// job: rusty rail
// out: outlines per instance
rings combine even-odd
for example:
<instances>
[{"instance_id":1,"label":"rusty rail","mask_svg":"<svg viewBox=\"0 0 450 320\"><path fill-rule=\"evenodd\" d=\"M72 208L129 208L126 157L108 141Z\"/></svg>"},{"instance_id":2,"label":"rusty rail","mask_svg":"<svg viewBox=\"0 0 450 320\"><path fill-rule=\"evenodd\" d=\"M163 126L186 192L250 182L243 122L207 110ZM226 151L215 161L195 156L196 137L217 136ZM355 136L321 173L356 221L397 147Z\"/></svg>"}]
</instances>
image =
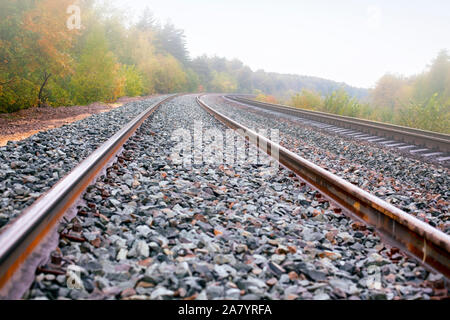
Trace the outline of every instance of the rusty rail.
<instances>
[{"instance_id":1,"label":"rusty rail","mask_svg":"<svg viewBox=\"0 0 450 320\"><path fill-rule=\"evenodd\" d=\"M344 208L352 215L375 227L380 234L388 241L411 255L431 269L441 273L449 280L450 274L450 236L436 229L388 203L359 188L339 177L260 135L215 110L202 101L201 97L197 97L197 102L218 120L233 129L240 129L244 131L247 139L255 144L271 156L272 150L277 150L279 162L297 174L310 184Z\"/></svg>"},{"instance_id":2,"label":"rusty rail","mask_svg":"<svg viewBox=\"0 0 450 320\"><path fill-rule=\"evenodd\" d=\"M225 96L231 100L247 104L282 113L312 120L358 131L369 134L392 139L402 142L415 144L443 152L450 152L450 135L429 131L395 125L391 124L337 115L321 112L302 109L292 107L261 102L237 96Z\"/></svg>"},{"instance_id":3,"label":"rusty rail","mask_svg":"<svg viewBox=\"0 0 450 320\"><path fill-rule=\"evenodd\" d=\"M34 271L38 264L45 258L46 253L37 253L46 243L61 219L76 202L90 184L121 149L123 145L134 133L139 127L160 105L178 95L173 95L161 101L152 105L135 118L97 149L47 192L26 209L20 217L5 228L0 235L0 299L19 299L23 295L24 285L19 288L18 283L25 281L30 282L34 277Z\"/></svg>"}]
</instances>

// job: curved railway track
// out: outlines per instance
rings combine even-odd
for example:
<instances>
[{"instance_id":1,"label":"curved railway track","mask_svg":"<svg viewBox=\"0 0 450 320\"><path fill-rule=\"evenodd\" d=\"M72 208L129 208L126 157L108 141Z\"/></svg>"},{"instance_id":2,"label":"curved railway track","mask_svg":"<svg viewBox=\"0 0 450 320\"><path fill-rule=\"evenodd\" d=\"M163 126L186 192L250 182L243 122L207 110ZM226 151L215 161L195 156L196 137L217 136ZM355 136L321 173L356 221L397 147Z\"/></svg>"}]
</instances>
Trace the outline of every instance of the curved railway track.
<instances>
[{"instance_id":1,"label":"curved railway track","mask_svg":"<svg viewBox=\"0 0 450 320\"><path fill-rule=\"evenodd\" d=\"M15 221L6 227L0 235L0 298L20 298L33 280L35 270L57 245L57 227L63 216L73 214L72 210L81 196L96 177L106 169L116 155L120 153L122 146L157 108L175 96L170 97L151 106L100 147L89 157L81 163L56 185L40 198ZM364 221L368 225L374 226L387 241L402 249L430 269L443 274L447 280L450 276L450 236L422 222L408 214L347 182L245 127L211 108L198 97L197 103L226 126L243 130L245 137L270 155L278 153L280 163L291 170L354 218ZM61 258L52 256L52 260L56 261Z\"/></svg>"},{"instance_id":2,"label":"curved railway track","mask_svg":"<svg viewBox=\"0 0 450 320\"><path fill-rule=\"evenodd\" d=\"M450 135L378 122L360 119L320 112L295 108L283 105L279 105L261 102L237 96L226 96L227 99L268 110L308 120L311 124L323 129L337 133L343 134L371 142L377 142L384 145L395 147L402 150L409 150L410 154L420 155L426 158L432 157L444 164L450 162Z\"/></svg>"}]
</instances>

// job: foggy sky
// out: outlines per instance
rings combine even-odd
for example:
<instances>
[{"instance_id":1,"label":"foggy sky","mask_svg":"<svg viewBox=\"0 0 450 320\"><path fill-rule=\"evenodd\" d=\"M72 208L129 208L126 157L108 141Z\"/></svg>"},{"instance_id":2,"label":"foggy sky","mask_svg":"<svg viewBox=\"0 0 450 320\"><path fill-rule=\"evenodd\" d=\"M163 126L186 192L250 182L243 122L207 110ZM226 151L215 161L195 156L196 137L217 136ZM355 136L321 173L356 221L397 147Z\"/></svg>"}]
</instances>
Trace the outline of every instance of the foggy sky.
<instances>
[{"instance_id":1,"label":"foggy sky","mask_svg":"<svg viewBox=\"0 0 450 320\"><path fill-rule=\"evenodd\" d=\"M223 56L227 58L238 58L254 70L261 69L274 72L289 73L322 77L360 87L372 87L381 76L388 72L406 75L421 73L441 49L450 49L450 0L396 0L392 1L374 0L317 0L313 1L297 0L158 0L115 0L123 7L139 14L147 5L163 23L169 19L174 24L185 31L188 49L193 57L204 54Z\"/></svg>"}]
</instances>

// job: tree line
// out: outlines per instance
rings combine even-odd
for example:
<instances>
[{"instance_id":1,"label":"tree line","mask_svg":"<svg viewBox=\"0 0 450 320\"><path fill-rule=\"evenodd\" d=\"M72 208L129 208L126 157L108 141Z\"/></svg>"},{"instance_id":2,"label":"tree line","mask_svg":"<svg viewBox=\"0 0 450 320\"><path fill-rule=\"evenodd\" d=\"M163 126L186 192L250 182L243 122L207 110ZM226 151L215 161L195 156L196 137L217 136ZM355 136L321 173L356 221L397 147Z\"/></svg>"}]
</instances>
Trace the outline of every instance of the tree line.
<instances>
[{"instance_id":1,"label":"tree line","mask_svg":"<svg viewBox=\"0 0 450 320\"><path fill-rule=\"evenodd\" d=\"M10 112L29 107L47 105L54 106L84 104L96 101L113 101L119 97L192 90L197 88L196 77L186 64L188 56L185 46L183 33L171 24L161 25L156 23L151 13L147 9L136 24L127 27L126 16L115 10L88 0L80 2L82 27L71 29L65 25L68 19L67 8L72 5L73 0L0 0L0 7L0 112Z\"/></svg>"},{"instance_id":2,"label":"tree line","mask_svg":"<svg viewBox=\"0 0 450 320\"><path fill-rule=\"evenodd\" d=\"M68 8L73 4L74 0L0 0L0 112L11 112L35 106L59 106L82 105L98 101L113 101L122 96L136 96L160 93L185 92L228 92L247 93L264 92L287 97L305 87L327 95L340 87L354 97L363 98L367 93L365 89L354 88L341 83L313 77L268 73L262 70L255 72L238 60L228 60L224 58L203 56L191 59L187 49L184 32L170 23L161 24L147 8L136 22L130 23L130 19L125 13L94 0L79 0L75 3L80 6L81 28L68 28Z\"/></svg>"},{"instance_id":3,"label":"tree line","mask_svg":"<svg viewBox=\"0 0 450 320\"><path fill-rule=\"evenodd\" d=\"M361 118L411 127L450 134L450 57L446 50L442 50L425 71L420 74L408 77L397 75L387 74L380 79L374 88L369 91L368 96L362 99L358 99L341 88L328 94L324 94L316 90L304 88L287 99L284 99L263 93L259 93L257 100L275 103L280 102L299 108L326 112L353 117Z\"/></svg>"},{"instance_id":4,"label":"tree line","mask_svg":"<svg viewBox=\"0 0 450 320\"><path fill-rule=\"evenodd\" d=\"M442 51L422 74L409 77L387 74L379 80L375 88L370 90L352 87L345 84L314 77L254 71L237 59L231 60L215 56L202 56L192 59L187 49L184 32L170 23L161 24L147 8L134 23L124 12L113 7L107 2L101 3L95 0L79 0L75 3L80 7L81 28L69 28L67 22L69 17L68 10L75 0L0 0L0 112L11 112L35 106L59 106L82 105L98 101L111 102L122 96L138 96L159 93L188 92L256 93L259 99L271 102L281 101L296 107L316 110L392 123L435 131L450 133L450 59L447 51Z\"/></svg>"}]
</instances>

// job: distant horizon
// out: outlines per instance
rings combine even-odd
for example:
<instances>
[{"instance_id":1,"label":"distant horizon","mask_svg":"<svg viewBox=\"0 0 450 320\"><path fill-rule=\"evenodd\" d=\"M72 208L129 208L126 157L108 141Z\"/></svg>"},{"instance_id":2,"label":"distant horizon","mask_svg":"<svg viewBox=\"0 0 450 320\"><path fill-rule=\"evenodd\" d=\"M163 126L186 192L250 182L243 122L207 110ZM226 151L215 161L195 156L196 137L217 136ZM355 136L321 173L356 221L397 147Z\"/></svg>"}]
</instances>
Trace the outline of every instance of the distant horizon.
<instances>
[{"instance_id":1,"label":"distant horizon","mask_svg":"<svg viewBox=\"0 0 450 320\"><path fill-rule=\"evenodd\" d=\"M188 2L177 0L114 0L122 8L128 9L135 15L139 15L146 6L154 13L156 19L164 23L169 21L185 32L188 52L193 59L202 55L224 57L228 59L238 59L254 71L261 70L272 73L288 74L321 78L349 85L353 87L369 89L374 87L377 81L386 73L408 77L422 73L442 49L450 49L446 37L450 32L450 21L446 14L450 9L450 1L436 0L431 3L423 0L410 1L400 0L393 2L382 0L363 1L351 0L337 2L328 0L306 1L281 0L276 2L268 0L248 0L243 3L235 0L224 1L192 0Z\"/></svg>"}]
</instances>

